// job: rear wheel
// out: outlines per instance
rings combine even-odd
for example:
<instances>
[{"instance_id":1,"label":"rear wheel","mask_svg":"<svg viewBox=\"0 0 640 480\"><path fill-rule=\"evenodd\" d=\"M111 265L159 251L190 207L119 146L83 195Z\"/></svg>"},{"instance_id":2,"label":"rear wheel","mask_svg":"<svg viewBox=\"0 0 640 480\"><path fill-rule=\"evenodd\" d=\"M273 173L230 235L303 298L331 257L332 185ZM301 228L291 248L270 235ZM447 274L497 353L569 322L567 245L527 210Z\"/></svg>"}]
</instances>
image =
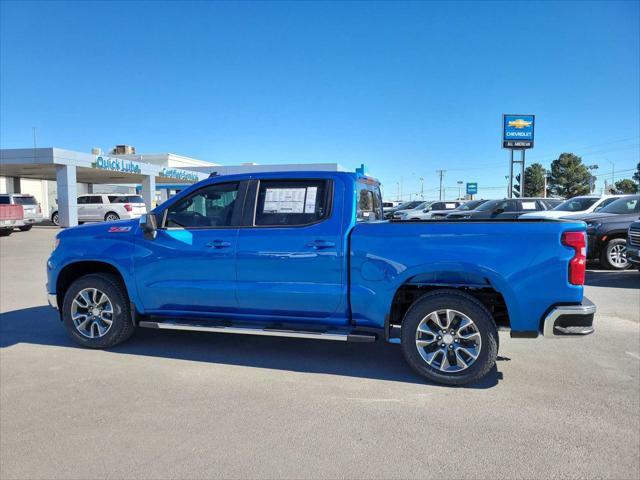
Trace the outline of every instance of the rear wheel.
<instances>
[{"instance_id":1,"label":"rear wheel","mask_svg":"<svg viewBox=\"0 0 640 480\"><path fill-rule=\"evenodd\" d=\"M3 237L8 236L12 233L12 229L10 228L4 228L0 229L0 237Z\"/></svg>"},{"instance_id":2,"label":"rear wheel","mask_svg":"<svg viewBox=\"0 0 640 480\"><path fill-rule=\"evenodd\" d=\"M106 348L119 344L130 337L135 328L132 319L129 300L125 289L118 277L111 274L100 273L83 276L74 282L65 293L62 310L63 321L70 336L80 345L91 348Z\"/></svg>"},{"instance_id":3,"label":"rear wheel","mask_svg":"<svg viewBox=\"0 0 640 480\"><path fill-rule=\"evenodd\" d=\"M431 381L451 385L463 385L477 381L484 377L495 365L498 347L498 333L494 320L486 308L475 298L465 293L454 290L438 290L420 297L408 310L402 322L402 346L405 359L418 374Z\"/></svg>"},{"instance_id":4,"label":"rear wheel","mask_svg":"<svg viewBox=\"0 0 640 480\"><path fill-rule=\"evenodd\" d=\"M106 222L115 221L119 220L120 218L118 214L114 212L110 212L105 215L104 219Z\"/></svg>"},{"instance_id":5,"label":"rear wheel","mask_svg":"<svg viewBox=\"0 0 640 480\"><path fill-rule=\"evenodd\" d=\"M59 213L56 211L52 213L51 219L52 223L57 226L59 226Z\"/></svg>"},{"instance_id":6,"label":"rear wheel","mask_svg":"<svg viewBox=\"0 0 640 480\"><path fill-rule=\"evenodd\" d=\"M626 258L626 239L622 238L618 238L609 240L603 249L600 256L600 261L602 266L610 269L619 270L623 270L629 267L629 263Z\"/></svg>"},{"instance_id":7,"label":"rear wheel","mask_svg":"<svg viewBox=\"0 0 640 480\"><path fill-rule=\"evenodd\" d=\"M25 232L31 230L33 225L26 225L19 227L19 230Z\"/></svg>"}]
</instances>

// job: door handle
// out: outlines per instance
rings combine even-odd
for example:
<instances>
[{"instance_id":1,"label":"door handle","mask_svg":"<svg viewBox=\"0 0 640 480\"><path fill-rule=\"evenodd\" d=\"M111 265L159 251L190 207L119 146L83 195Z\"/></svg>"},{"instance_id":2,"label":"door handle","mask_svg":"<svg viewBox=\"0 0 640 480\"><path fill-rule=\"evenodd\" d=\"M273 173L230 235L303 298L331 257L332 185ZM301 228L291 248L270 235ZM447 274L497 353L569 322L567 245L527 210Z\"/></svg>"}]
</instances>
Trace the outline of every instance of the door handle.
<instances>
[{"instance_id":1,"label":"door handle","mask_svg":"<svg viewBox=\"0 0 640 480\"><path fill-rule=\"evenodd\" d=\"M231 243L227 241L221 240L215 240L208 243L207 242L207 247L212 248L218 248L216 249L222 248L226 248L231 246Z\"/></svg>"},{"instance_id":2,"label":"door handle","mask_svg":"<svg viewBox=\"0 0 640 480\"><path fill-rule=\"evenodd\" d=\"M335 247L335 243L333 242L321 240L316 240L306 244L308 245L305 246L315 249L325 249Z\"/></svg>"}]
</instances>

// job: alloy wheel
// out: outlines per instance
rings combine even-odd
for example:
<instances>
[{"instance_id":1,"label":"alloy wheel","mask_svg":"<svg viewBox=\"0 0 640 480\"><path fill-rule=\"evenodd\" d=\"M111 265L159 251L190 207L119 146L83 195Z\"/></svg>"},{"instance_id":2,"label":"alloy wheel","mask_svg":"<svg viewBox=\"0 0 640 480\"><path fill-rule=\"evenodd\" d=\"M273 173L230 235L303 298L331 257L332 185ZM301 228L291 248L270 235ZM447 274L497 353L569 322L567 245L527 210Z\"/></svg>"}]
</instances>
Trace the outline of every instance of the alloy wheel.
<instances>
[{"instance_id":1,"label":"alloy wheel","mask_svg":"<svg viewBox=\"0 0 640 480\"><path fill-rule=\"evenodd\" d=\"M618 268L625 268L629 265L626 256L626 244L616 244L610 248L608 255L610 263L614 266Z\"/></svg>"},{"instance_id":2,"label":"alloy wheel","mask_svg":"<svg viewBox=\"0 0 640 480\"><path fill-rule=\"evenodd\" d=\"M82 336L93 339L104 337L111 328L113 321L113 306L108 296L103 292L95 288L86 288L78 292L71 305L71 318L76 329Z\"/></svg>"},{"instance_id":3,"label":"alloy wheel","mask_svg":"<svg viewBox=\"0 0 640 480\"><path fill-rule=\"evenodd\" d=\"M417 350L424 361L433 368L445 373L453 373L465 370L474 364L481 352L481 336L476 324L466 315L456 310L442 309L430 313L423 318L417 328L415 338Z\"/></svg>"}]
</instances>

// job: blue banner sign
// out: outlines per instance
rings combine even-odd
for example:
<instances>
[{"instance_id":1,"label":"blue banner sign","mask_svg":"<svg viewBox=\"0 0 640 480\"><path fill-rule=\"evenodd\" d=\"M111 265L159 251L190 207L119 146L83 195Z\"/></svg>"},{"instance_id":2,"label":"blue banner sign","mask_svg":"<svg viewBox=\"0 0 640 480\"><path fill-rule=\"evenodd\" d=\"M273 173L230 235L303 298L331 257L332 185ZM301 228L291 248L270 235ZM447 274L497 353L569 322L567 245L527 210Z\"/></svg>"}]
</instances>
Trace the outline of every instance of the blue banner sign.
<instances>
[{"instance_id":1,"label":"blue banner sign","mask_svg":"<svg viewBox=\"0 0 640 480\"><path fill-rule=\"evenodd\" d=\"M98 156L95 162L92 163L92 167L99 169L113 171L136 174L140 174L141 172L140 165L134 162L128 160Z\"/></svg>"},{"instance_id":2,"label":"blue banner sign","mask_svg":"<svg viewBox=\"0 0 640 480\"><path fill-rule=\"evenodd\" d=\"M534 140L535 115L503 114L503 148L522 149L533 148Z\"/></svg>"},{"instance_id":3,"label":"blue banner sign","mask_svg":"<svg viewBox=\"0 0 640 480\"><path fill-rule=\"evenodd\" d=\"M475 183L467 183L466 186L466 193L469 195L473 195L477 194L478 190L478 186L477 183L473 182Z\"/></svg>"},{"instance_id":4,"label":"blue banner sign","mask_svg":"<svg viewBox=\"0 0 640 480\"><path fill-rule=\"evenodd\" d=\"M163 168L159 175L162 177L171 178L180 180L197 182L200 179L196 173L174 168Z\"/></svg>"}]
</instances>

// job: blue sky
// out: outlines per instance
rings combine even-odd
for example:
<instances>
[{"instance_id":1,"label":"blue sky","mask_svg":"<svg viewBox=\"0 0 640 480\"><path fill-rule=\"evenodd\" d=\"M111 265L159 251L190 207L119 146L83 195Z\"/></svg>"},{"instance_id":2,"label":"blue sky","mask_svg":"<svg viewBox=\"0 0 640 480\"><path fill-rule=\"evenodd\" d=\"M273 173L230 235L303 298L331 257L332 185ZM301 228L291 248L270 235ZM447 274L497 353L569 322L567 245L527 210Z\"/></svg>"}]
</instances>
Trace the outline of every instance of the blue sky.
<instances>
[{"instance_id":1,"label":"blue sky","mask_svg":"<svg viewBox=\"0 0 640 480\"><path fill-rule=\"evenodd\" d=\"M89 151L92 146L108 149L118 142L135 145L139 152L173 152L224 164L257 163L338 162L350 169L364 163L384 184L386 197L395 197L401 181L404 196L419 191L422 176L427 197L437 196L437 169L446 169L447 197L457 196L456 181L476 181L483 197L503 196L509 153L500 146L501 113L536 113L536 147L527 153L527 163L538 161L546 166L564 150L581 154L586 164L599 164L599 184L615 163L616 179L630 176L640 156L639 2L439 2L301 2L297 3L128 2L1 2L0 141L2 148L32 147L32 127L36 126L38 145Z\"/></svg>"}]
</instances>

